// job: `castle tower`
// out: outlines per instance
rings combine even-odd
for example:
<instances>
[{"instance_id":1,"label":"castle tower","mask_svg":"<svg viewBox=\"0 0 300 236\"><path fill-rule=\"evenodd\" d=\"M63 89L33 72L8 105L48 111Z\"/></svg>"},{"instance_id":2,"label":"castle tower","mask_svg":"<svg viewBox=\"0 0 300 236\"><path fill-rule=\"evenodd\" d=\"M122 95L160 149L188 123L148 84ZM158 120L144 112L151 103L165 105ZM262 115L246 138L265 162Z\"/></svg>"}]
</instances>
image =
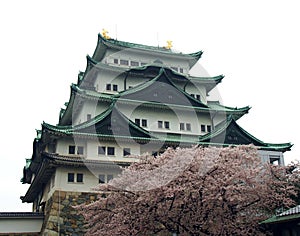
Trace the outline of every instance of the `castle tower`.
<instances>
[{"instance_id":1,"label":"castle tower","mask_svg":"<svg viewBox=\"0 0 300 236\"><path fill-rule=\"evenodd\" d=\"M42 234L54 235L59 232L63 235L80 234L84 233L83 218L77 215L72 206L85 202L94 201L97 193L92 189L99 184L107 182L118 175L121 171L121 167L126 166L135 161L134 155L140 155L144 153L157 154L164 151L168 147L190 147L194 145L213 146L222 146L246 144L254 144L258 149L263 161L283 163L283 153L291 148L291 143L277 144L266 143L254 137L238 125L236 121L249 111L250 107L234 108L222 105L217 101L210 101L208 95L224 77L223 75L211 77L192 76L188 73L202 55L201 51L189 54L173 51L170 44L166 47L156 47L130 43L108 38L99 34L96 48L92 57L87 56L87 65L85 71L79 73L77 83L71 85L70 99L60 111L58 125L52 125L44 122L33 142L33 153L31 159L28 159L23 171L22 183L29 184L28 190L21 198L23 202L33 203L33 212L44 212L45 216Z\"/></svg>"}]
</instances>

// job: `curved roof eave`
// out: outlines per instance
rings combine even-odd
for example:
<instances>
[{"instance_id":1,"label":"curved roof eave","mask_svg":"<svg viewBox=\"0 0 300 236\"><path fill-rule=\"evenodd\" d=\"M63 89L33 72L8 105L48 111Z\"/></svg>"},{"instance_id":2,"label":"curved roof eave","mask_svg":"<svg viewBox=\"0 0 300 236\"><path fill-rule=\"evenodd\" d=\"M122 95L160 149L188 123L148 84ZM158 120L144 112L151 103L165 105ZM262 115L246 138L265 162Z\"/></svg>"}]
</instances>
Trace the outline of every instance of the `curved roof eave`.
<instances>
[{"instance_id":1,"label":"curved roof eave","mask_svg":"<svg viewBox=\"0 0 300 236\"><path fill-rule=\"evenodd\" d=\"M93 134L77 132L83 129L91 126L95 126L98 122L100 122L105 118L111 113L113 109L117 109L114 111L118 112L121 117L128 122L129 126L135 129L144 134L144 135L149 137L150 138L143 137L139 137L131 136L132 139L137 139L146 140L151 139L153 138L151 134L149 132L142 128L138 126L129 119L122 113L119 111L115 104L115 101L113 101L107 110L98 115L92 119L83 123L74 126L70 125L66 126L56 126L43 122L42 127L48 130L53 132L57 132L66 135L78 135L106 137L110 137L111 135L101 134L97 134L97 133ZM123 136L119 136L119 138L125 138Z\"/></svg>"},{"instance_id":2,"label":"curved roof eave","mask_svg":"<svg viewBox=\"0 0 300 236\"><path fill-rule=\"evenodd\" d=\"M207 89L207 93L208 92L214 88L218 83L220 83L225 76L224 75L220 75L212 77L201 77L187 76L181 73L179 73L167 67L160 65L151 64L132 68L125 68L117 66L112 66L105 63L95 61L95 60L88 55L86 56L87 60L87 64L85 72L81 72L81 79L78 85L80 85L86 80L88 73L92 70L102 70L113 71L121 74L122 73L126 73L136 75L140 74L140 72L142 76L147 70L152 68L157 70L162 68L168 71L168 74L171 74L172 77L171 80L185 80L192 83L192 81L196 83L200 83L204 85Z\"/></svg>"},{"instance_id":3,"label":"curved roof eave","mask_svg":"<svg viewBox=\"0 0 300 236\"><path fill-rule=\"evenodd\" d=\"M99 32L98 37L97 45L93 55L93 59L99 62L103 59L106 53L107 48L112 48L117 50L121 50L130 48L138 50L149 51L166 54L171 56L185 58L189 60L189 66L192 67L200 58L203 53L201 50L196 52L187 54L179 52L175 52L170 49L166 49L165 47L153 46L145 45L136 43L132 43L118 40L114 39L105 39Z\"/></svg>"},{"instance_id":4,"label":"curved roof eave","mask_svg":"<svg viewBox=\"0 0 300 236\"><path fill-rule=\"evenodd\" d=\"M98 34L97 45L93 54L92 58L97 61L101 61L105 56L107 48L107 47L104 42L105 41L107 40L105 39L104 39L100 33Z\"/></svg>"},{"instance_id":5,"label":"curved roof eave","mask_svg":"<svg viewBox=\"0 0 300 236\"><path fill-rule=\"evenodd\" d=\"M293 145L289 143L285 144L282 144L286 146L276 146L279 144L273 144L269 146L261 147L263 146L257 146L255 147L259 149L258 150L275 151L283 152L290 151ZM200 141L199 140L198 145L207 146L220 146L225 147L232 146L234 147L239 146L241 145L235 144L218 143L208 142L204 142Z\"/></svg>"},{"instance_id":6,"label":"curved roof eave","mask_svg":"<svg viewBox=\"0 0 300 236\"><path fill-rule=\"evenodd\" d=\"M70 122L72 118L72 113L74 101L75 99L73 89L73 83L70 87L70 95L69 102L67 104L66 108L65 108L63 113L61 117L59 119L59 125L65 125L70 124Z\"/></svg>"},{"instance_id":7,"label":"curved roof eave","mask_svg":"<svg viewBox=\"0 0 300 236\"><path fill-rule=\"evenodd\" d=\"M134 100L123 98L119 94L109 95L101 93L94 91L85 90L80 88L76 85L72 85L73 92L85 98L93 100L97 99L111 102L116 101L122 103L136 103L145 105L150 106L160 106L160 108L163 104L157 103L152 101L147 102L139 100ZM240 108L236 108L228 107L220 105L216 106L217 105L211 106L208 103L208 107L194 107L172 104L165 104L171 107L185 109L192 109L197 111L210 112L217 112L228 113L228 116L233 115L235 119L236 120L237 120L249 111L250 107L248 106ZM122 92L126 93L124 92L130 91L129 90L125 90ZM135 88L130 89L130 90L134 90ZM146 83L150 81L145 82Z\"/></svg>"},{"instance_id":8,"label":"curved roof eave","mask_svg":"<svg viewBox=\"0 0 300 236\"><path fill-rule=\"evenodd\" d=\"M160 78L163 74L166 76L168 83L185 96L190 100L191 100L197 104L199 104L199 108L200 107L208 108L208 106L196 99L186 92L173 83L172 78L171 80L166 72L165 68L161 68L159 74L155 77L154 78L139 85L131 89L127 90L125 90L114 96L117 98L121 97L125 95L134 94L132 93L138 92L145 89L160 79Z\"/></svg>"},{"instance_id":9,"label":"curved roof eave","mask_svg":"<svg viewBox=\"0 0 300 236\"><path fill-rule=\"evenodd\" d=\"M248 113L251 108L250 106L241 107L241 108L225 106L218 103L220 102L209 102L208 104L211 109L216 111L219 112L219 111L223 112L228 115L226 116L231 116L236 120L240 119L243 116Z\"/></svg>"}]
</instances>

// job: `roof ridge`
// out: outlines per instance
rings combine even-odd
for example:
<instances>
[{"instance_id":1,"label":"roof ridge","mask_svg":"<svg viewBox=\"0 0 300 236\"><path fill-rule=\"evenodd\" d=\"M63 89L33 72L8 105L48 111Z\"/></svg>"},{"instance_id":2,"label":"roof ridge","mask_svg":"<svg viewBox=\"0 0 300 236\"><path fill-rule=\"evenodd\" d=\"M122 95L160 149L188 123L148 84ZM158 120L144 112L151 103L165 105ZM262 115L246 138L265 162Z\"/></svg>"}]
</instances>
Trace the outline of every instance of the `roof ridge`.
<instances>
[{"instance_id":1,"label":"roof ridge","mask_svg":"<svg viewBox=\"0 0 300 236\"><path fill-rule=\"evenodd\" d=\"M111 38L107 39L103 37L101 33L98 33L98 40L100 40L104 42L105 43L110 43L119 46L123 47L136 48L150 50L156 50L162 52L171 53L177 55L189 56L194 57L198 57L202 55L203 51L201 50L196 52L190 53L177 52L170 49L165 48L167 47L154 46L137 43L135 43L124 41L119 40Z\"/></svg>"}]
</instances>

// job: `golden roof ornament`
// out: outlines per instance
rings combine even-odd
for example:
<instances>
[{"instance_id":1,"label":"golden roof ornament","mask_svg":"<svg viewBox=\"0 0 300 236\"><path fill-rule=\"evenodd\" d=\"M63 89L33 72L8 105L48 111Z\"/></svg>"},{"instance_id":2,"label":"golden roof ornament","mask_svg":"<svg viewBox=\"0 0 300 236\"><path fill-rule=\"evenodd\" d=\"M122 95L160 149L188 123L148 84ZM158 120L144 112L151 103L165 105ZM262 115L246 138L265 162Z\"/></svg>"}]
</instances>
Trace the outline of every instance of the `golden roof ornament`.
<instances>
[{"instance_id":1,"label":"golden roof ornament","mask_svg":"<svg viewBox=\"0 0 300 236\"><path fill-rule=\"evenodd\" d=\"M167 46L164 47L167 49L171 49L173 47L172 42L171 40L167 40Z\"/></svg>"},{"instance_id":2,"label":"golden roof ornament","mask_svg":"<svg viewBox=\"0 0 300 236\"><path fill-rule=\"evenodd\" d=\"M106 29L102 29L102 36L106 39L110 39L110 35L109 37L108 32Z\"/></svg>"}]
</instances>

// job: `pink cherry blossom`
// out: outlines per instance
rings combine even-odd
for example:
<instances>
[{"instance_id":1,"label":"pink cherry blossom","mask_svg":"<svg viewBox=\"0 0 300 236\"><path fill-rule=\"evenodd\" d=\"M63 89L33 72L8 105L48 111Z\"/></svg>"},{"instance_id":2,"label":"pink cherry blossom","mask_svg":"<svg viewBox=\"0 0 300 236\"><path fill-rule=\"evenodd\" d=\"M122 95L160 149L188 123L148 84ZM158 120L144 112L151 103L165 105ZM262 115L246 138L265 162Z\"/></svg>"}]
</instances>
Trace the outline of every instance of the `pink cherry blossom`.
<instances>
[{"instance_id":1,"label":"pink cherry blossom","mask_svg":"<svg viewBox=\"0 0 300 236\"><path fill-rule=\"evenodd\" d=\"M292 206L298 190L295 183L299 183L299 176L298 169L291 171L291 167L276 166L269 164L263 164L258 156L256 148L252 146L240 146L236 147L217 148L211 147L206 148L198 147L183 149L169 149L164 153L156 158L148 155L142 156L139 161L124 169L121 175L107 184L103 184L98 187L99 193L99 199L91 204L77 207L86 219L88 230L87 235L171 235L175 233L179 235L267 235L260 227L259 222L271 216L278 210Z\"/></svg>"}]
</instances>

